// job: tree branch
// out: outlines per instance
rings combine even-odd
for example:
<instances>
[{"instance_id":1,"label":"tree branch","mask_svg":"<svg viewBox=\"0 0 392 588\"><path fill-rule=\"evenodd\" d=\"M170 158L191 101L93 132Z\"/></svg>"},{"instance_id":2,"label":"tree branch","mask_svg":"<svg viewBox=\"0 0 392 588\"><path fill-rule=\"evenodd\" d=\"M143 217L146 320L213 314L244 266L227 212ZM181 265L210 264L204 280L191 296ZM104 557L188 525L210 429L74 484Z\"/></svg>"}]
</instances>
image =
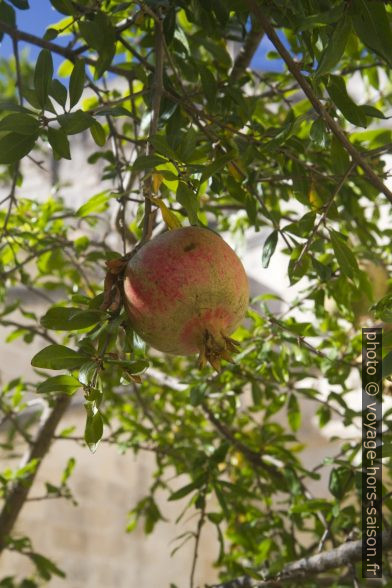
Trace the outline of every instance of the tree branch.
<instances>
[{"instance_id":1,"label":"tree branch","mask_svg":"<svg viewBox=\"0 0 392 588\"><path fill-rule=\"evenodd\" d=\"M368 180L372 185L386 196L388 200L392 203L392 193L374 172L371 167L360 153L348 139L342 129L326 109L316 96L308 81L302 74L298 65L293 59L279 38L269 20L256 0L245 0L245 2L251 12L257 19L268 37L286 64L289 70L295 78L315 110L325 122L343 146L350 154L352 158L363 170Z\"/></svg>"},{"instance_id":2,"label":"tree branch","mask_svg":"<svg viewBox=\"0 0 392 588\"><path fill-rule=\"evenodd\" d=\"M52 52L60 55L73 62L75 62L78 58L80 51L67 48L68 47L63 47L52 42L28 33L19 30L0 20L0 31L9 35L13 40L24 41L39 47L47 49ZM105 69L111 72L123 76L128 79L133 79L134 76L132 71L124 69L115 65L111 65ZM83 60L89 65L96 66L97 61L91 58L83 56Z\"/></svg>"},{"instance_id":3,"label":"tree branch","mask_svg":"<svg viewBox=\"0 0 392 588\"><path fill-rule=\"evenodd\" d=\"M44 413L41 425L37 433L34 441L26 453L22 462L22 467L34 460L39 460L37 466L34 471L24 478L16 481L9 493L7 495L0 516L0 554L6 546L7 539L12 531L21 510L26 500L40 466L42 460L48 452L57 426L69 406L71 398L68 396L59 396L49 413Z\"/></svg>"},{"instance_id":4,"label":"tree branch","mask_svg":"<svg viewBox=\"0 0 392 588\"><path fill-rule=\"evenodd\" d=\"M334 549L322 552L313 556L304 558L286 565L279 574L272 578L260 581L252 580L246 576L216 585L211 586L210 588L279 588L285 582L299 580L333 569L360 561L362 557L362 540L347 542ZM392 548L392 531L382 533L383 550L389 550ZM322 578L317 580L319 585L322 585Z\"/></svg>"}]
</instances>

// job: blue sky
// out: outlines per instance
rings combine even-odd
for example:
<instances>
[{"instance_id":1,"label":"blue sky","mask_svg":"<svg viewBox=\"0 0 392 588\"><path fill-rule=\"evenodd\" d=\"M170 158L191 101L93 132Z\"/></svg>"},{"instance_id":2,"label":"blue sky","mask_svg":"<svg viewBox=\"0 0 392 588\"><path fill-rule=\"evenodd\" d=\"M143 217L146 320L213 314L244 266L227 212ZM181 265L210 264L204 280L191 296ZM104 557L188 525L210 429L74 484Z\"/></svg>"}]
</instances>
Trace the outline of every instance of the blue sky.
<instances>
[{"instance_id":1,"label":"blue sky","mask_svg":"<svg viewBox=\"0 0 392 588\"><path fill-rule=\"evenodd\" d=\"M17 25L20 30L42 37L46 29L49 25L57 22L65 16L53 9L49 0L30 0L30 10L16 10ZM257 69L265 71L281 71L281 64L279 60L272 60L266 59L266 53L272 49L270 41L264 37L252 61L252 66ZM5 35L0 45L0 57L7 57L12 54L12 45L8 36ZM39 49L28 44L30 58L33 60L38 56ZM55 69L59 66L63 58L54 56ZM55 43L66 43L66 37L55 39ZM27 46L25 43L20 43L20 50Z\"/></svg>"}]
</instances>

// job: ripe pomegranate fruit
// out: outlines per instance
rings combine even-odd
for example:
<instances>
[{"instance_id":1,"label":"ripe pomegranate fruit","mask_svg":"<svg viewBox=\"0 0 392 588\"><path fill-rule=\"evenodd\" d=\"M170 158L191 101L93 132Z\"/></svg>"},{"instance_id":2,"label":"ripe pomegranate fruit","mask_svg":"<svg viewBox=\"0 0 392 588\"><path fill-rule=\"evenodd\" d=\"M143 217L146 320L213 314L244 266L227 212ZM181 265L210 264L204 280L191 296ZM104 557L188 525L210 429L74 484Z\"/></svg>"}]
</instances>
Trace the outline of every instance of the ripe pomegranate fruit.
<instances>
[{"instance_id":1,"label":"ripe pomegranate fruit","mask_svg":"<svg viewBox=\"0 0 392 588\"><path fill-rule=\"evenodd\" d=\"M230 352L236 351L236 343L229 336L242 320L248 305L249 291L247 278L242 264L236 254L218 234L206 228L191 226L168 231L149 241L130 260L126 268L124 282L125 305L134 329L145 341L158 350L168 353L186 355L199 352L199 365L204 366L208 360L214 368L219 370L221 358L230 360Z\"/></svg>"}]
</instances>

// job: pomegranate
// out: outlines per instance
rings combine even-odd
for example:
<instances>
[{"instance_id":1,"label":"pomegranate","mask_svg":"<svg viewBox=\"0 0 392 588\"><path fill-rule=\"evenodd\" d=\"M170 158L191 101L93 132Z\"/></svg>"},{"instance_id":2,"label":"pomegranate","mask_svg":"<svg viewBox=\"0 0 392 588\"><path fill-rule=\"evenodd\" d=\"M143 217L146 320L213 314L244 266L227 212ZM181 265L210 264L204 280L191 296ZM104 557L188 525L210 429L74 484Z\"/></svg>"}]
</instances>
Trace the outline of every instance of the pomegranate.
<instances>
[{"instance_id":1,"label":"pomegranate","mask_svg":"<svg viewBox=\"0 0 392 588\"><path fill-rule=\"evenodd\" d=\"M247 278L242 264L236 254L218 234L206 228L191 226L168 231L149 241L130 260L126 268L124 282L125 305L134 329L143 339L156 349L167 353L185 355L199 352L199 365L204 366L208 360L214 368L219 370L221 358L230 360L230 352L236 351L236 343L229 336L242 320L248 305L249 291Z\"/></svg>"}]
</instances>

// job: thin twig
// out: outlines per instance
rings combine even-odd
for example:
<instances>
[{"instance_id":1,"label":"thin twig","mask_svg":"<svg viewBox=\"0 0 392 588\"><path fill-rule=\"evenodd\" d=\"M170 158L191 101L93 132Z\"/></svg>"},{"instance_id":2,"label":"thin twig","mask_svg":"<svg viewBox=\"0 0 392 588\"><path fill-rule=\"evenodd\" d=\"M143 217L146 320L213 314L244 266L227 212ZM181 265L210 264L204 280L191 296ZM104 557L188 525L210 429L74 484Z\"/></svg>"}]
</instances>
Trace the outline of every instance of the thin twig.
<instances>
[{"instance_id":1,"label":"thin twig","mask_svg":"<svg viewBox=\"0 0 392 588\"><path fill-rule=\"evenodd\" d=\"M190 579L190 588L194 588L194 581L197 561L199 553L199 548L202 529L205 521L206 507L206 498L204 493L202 497L203 502L199 519L196 532L195 538L195 542L193 554L191 570Z\"/></svg>"},{"instance_id":2,"label":"thin twig","mask_svg":"<svg viewBox=\"0 0 392 588\"><path fill-rule=\"evenodd\" d=\"M310 234L308 239L304 245L299 256L294 265L292 271L294 274L296 270L302 259L309 249L314 237L322 223L324 222L328 214L330 208L335 198L338 194L353 170L357 165L354 161L349 166L324 207L322 208L324 209L318 221L314 226Z\"/></svg>"}]
</instances>

